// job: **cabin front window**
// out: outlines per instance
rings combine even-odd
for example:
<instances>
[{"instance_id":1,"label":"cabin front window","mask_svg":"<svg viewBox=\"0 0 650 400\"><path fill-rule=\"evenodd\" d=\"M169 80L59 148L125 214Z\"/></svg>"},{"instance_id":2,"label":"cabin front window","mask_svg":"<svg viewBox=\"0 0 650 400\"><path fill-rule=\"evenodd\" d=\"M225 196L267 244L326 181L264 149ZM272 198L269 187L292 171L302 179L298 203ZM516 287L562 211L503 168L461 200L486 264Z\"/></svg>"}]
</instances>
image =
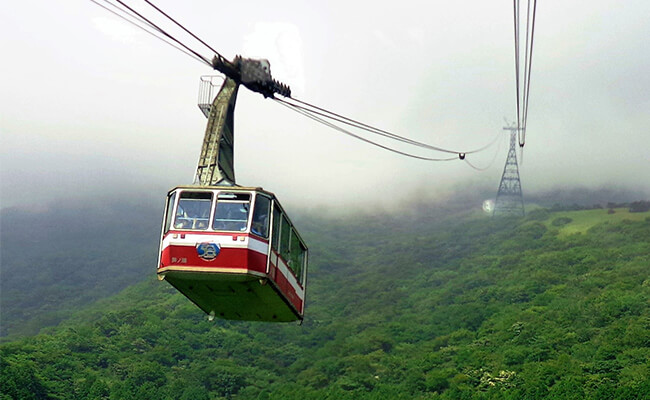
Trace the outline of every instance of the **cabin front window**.
<instances>
[{"instance_id":1,"label":"cabin front window","mask_svg":"<svg viewBox=\"0 0 650 400\"><path fill-rule=\"evenodd\" d=\"M220 193L217 198L217 203L212 226L213 230L243 232L247 229L250 206L250 194L244 193Z\"/></svg>"},{"instance_id":2,"label":"cabin front window","mask_svg":"<svg viewBox=\"0 0 650 400\"><path fill-rule=\"evenodd\" d=\"M209 225L209 221L212 202L212 192L200 192L184 191L181 192L177 208L174 224L174 229L185 229L206 230Z\"/></svg>"},{"instance_id":3,"label":"cabin front window","mask_svg":"<svg viewBox=\"0 0 650 400\"><path fill-rule=\"evenodd\" d=\"M173 219L173 208L175 204L176 196L176 192L174 192L169 196L168 196L166 209L165 216L164 232L168 232L170 230L172 223Z\"/></svg>"}]
</instances>

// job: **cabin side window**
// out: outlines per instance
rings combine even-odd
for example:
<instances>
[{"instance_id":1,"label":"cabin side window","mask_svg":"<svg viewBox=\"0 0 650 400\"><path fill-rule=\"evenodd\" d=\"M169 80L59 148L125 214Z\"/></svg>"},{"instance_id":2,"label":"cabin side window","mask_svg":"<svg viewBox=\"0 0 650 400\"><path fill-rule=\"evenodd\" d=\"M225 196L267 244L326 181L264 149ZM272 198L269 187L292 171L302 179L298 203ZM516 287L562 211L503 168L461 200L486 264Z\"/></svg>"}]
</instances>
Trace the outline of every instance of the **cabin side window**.
<instances>
[{"instance_id":1,"label":"cabin side window","mask_svg":"<svg viewBox=\"0 0 650 400\"><path fill-rule=\"evenodd\" d=\"M275 205L273 208L273 215L271 245L272 247L286 263L297 279L300 284L303 284L303 278L306 265L306 258L307 248L301 240L294 228L281 210Z\"/></svg>"},{"instance_id":2,"label":"cabin side window","mask_svg":"<svg viewBox=\"0 0 650 400\"><path fill-rule=\"evenodd\" d=\"M169 231L170 230L173 218L173 209L176 199L176 192L174 192L169 196L168 196L165 216L164 231L165 233Z\"/></svg>"},{"instance_id":3,"label":"cabin side window","mask_svg":"<svg viewBox=\"0 0 650 400\"><path fill-rule=\"evenodd\" d=\"M185 229L206 230L209 224L209 220L212 202L212 192L204 192L184 191L180 193L174 224L174 229Z\"/></svg>"},{"instance_id":4,"label":"cabin side window","mask_svg":"<svg viewBox=\"0 0 650 400\"><path fill-rule=\"evenodd\" d=\"M281 227L281 213L276 205L273 209L273 215L272 238L272 247L275 251L279 253L280 225Z\"/></svg>"},{"instance_id":5,"label":"cabin side window","mask_svg":"<svg viewBox=\"0 0 650 400\"><path fill-rule=\"evenodd\" d=\"M295 232L292 228L291 232L290 255L290 260L289 264L299 282L301 281L302 274L303 270L304 260L304 255L305 251L300 240Z\"/></svg>"},{"instance_id":6,"label":"cabin side window","mask_svg":"<svg viewBox=\"0 0 650 400\"><path fill-rule=\"evenodd\" d=\"M270 198L257 194L256 196L254 209L253 210L253 214L251 228L251 233L264 238L268 238L269 224Z\"/></svg>"},{"instance_id":7,"label":"cabin side window","mask_svg":"<svg viewBox=\"0 0 650 400\"><path fill-rule=\"evenodd\" d=\"M281 220L280 248L279 249L280 254L283 259L288 262L290 260L289 255L290 251L290 247L291 227L286 217L287 216L282 215Z\"/></svg>"},{"instance_id":8,"label":"cabin side window","mask_svg":"<svg viewBox=\"0 0 650 400\"><path fill-rule=\"evenodd\" d=\"M250 193L245 193L223 192L218 194L217 201L212 227L215 230L226 231L243 232L247 230L250 205Z\"/></svg>"}]
</instances>

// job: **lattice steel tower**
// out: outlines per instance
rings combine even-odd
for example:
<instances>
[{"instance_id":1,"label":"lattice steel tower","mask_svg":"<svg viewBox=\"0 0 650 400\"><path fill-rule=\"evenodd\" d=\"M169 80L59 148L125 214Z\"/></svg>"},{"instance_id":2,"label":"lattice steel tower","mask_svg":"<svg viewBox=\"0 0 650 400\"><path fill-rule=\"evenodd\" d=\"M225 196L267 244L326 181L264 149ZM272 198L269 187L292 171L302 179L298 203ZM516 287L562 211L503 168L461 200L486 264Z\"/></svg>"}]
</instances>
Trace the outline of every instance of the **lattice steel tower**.
<instances>
[{"instance_id":1,"label":"lattice steel tower","mask_svg":"<svg viewBox=\"0 0 650 400\"><path fill-rule=\"evenodd\" d=\"M523 198L516 154L517 132L518 128L514 127L505 127L504 130L510 131L510 145L502 177L499 186L495 202L494 215L525 215L524 209Z\"/></svg>"}]
</instances>

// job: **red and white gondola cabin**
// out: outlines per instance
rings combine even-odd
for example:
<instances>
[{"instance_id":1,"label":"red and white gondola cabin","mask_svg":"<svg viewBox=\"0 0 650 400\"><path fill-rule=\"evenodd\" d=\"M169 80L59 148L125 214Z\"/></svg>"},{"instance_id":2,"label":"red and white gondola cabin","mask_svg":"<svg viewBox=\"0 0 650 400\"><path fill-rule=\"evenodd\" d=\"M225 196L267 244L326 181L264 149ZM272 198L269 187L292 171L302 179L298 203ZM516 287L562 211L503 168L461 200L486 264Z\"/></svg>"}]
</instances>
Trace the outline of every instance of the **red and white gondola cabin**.
<instances>
[{"instance_id":1,"label":"red and white gondola cabin","mask_svg":"<svg viewBox=\"0 0 650 400\"><path fill-rule=\"evenodd\" d=\"M185 186L172 189L168 194L160 242L160 253L157 272L159 278L167 281L209 315L227 319L266 321L289 321L302 320L304 311L308 249L274 195L260 188L250 188L235 186Z\"/></svg>"}]
</instances>

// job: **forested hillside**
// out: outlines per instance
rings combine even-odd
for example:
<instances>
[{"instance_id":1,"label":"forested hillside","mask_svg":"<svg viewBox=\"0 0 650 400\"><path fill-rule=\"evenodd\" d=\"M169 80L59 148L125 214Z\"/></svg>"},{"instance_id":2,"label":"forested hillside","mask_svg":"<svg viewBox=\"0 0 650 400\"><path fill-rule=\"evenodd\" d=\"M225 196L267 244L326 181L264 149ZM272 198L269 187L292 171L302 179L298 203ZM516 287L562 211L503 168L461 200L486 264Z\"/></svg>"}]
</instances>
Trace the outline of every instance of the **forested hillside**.
<instances>
[{"instance_id":1,"label":"forested hillside","mask_svg":"<svg viewBox=\"0 0 650 400\"><path fill-rule=\"evenodd\" d=\"M42 209L4 209L0 211L1 274L0 287L2 311L0 315L0 336L34 334L43 326L56 324L79 308L106 296L114 294L147 276L155 266L157 243L160 226L160 208L153 206L147 201L132 199L112 201L89 199L73 201L60 201Z\"/></svg>"},{"instance_id":2,"label":"forested hillside","mask_svg":"<svg viewBox=\"0 0 650 400\"><path fill-rule=\"evenodd\" d=\"M210 321L191 303L153 275L153 265L131 260L133 271L152 270L143 281L114 295L77 310L65 321L34 336L13 339L0 345L0 399L32 399L411 399L648 399L650 390L650 214L617 210L560 211L536 210L524 219L493 219L470 213L443 218L434 210L422 209L411 215L383 215L331 218L301 217L299 226L311 249L307 315L304 325ZM116 256L98 251L96 263L107 266Z\"/></svg>"}]
</instances>

